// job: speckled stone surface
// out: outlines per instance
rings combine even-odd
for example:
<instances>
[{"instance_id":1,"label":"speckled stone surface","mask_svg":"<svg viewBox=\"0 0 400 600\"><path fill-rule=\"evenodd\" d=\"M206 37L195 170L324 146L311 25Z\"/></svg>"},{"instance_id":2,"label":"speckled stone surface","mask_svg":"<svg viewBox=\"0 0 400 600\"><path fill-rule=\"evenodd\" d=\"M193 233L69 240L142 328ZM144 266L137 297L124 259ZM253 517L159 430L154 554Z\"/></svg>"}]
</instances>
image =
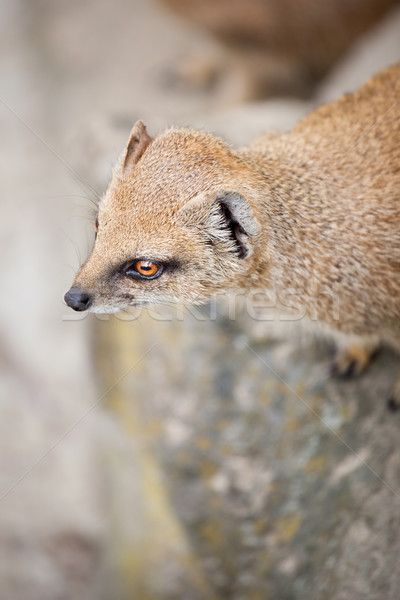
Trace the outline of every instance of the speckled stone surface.
<instances>
[{"instance_id":1,"label":"speckled stone surface","mask_svg":"<svg viewBox=\"0 0 400 600\"><path fill-rule=\"evenodd\" d=\"M327 378L325 370L334 350L326 344L297 345L292 340L254 341L246 333L246 316L234 322L225 317L201 321L188 317L170 322L155 321L151 314L142 314L138 322L108 322L97 326L104 345L109 348L110 335L118 364L118 352L151 350L139 375L135 374L124 383L122 403L128 413L139 414L148 441L161 468L170 503L186 533L189 544L216 598L249 599L397 599L400 592L400 575L397 567L399 549L400 459L398 449L399 416L386 411L385 399L397 369L397 359L387 350L378 357L367 374L354 381L334 381Z\"/></svg>"}]
</instances>

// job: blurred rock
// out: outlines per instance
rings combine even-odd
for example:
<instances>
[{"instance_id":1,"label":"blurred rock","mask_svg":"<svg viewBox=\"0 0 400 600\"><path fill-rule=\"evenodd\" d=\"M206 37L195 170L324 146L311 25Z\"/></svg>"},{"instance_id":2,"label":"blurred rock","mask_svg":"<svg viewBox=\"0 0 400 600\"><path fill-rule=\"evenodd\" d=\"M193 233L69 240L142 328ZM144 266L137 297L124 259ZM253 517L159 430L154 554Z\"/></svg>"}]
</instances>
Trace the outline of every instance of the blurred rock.
<instances>
[{"instance_id":1,"label":"blurred rock","mask_svg":"<svg viewBox=\"0 0 400 600\"><path fill-rule=\"evenodd\" d=\"M396 5L396 0L326 0L322 3L311 0L281 0L277 3L273 0L161 0L163 4L188 23L212 35L226 48L225 68L219 67L220 77L226 72L237 72L237 78L242 80L241 96L233 96L233 100L251 100L274 96L291 96L306 97L310 95L315 85L335 65L360 37L376 25ZM190 68L177 68L177 75L188 85L199 89L199 82L197 62ZM210 59L207 71L217 73L211 67L216 62L214 57L214 62ZM210 77L199 81L209 85ZM183 65L189 65L186 57Z\"/></svg>"},{"instance_id":2,"label":"blurred rock","mask_svg":"<svg viewBox=\"0 0 400 600\"><path fill-rule=\"evenodd\" d=\"M325 371L333 351L328 345L295 345L285 340L257 343L248 337L245 314L239 321L197 310L190 315L157 309L143 313L134 321L113 319L97 324L96 346L103 356L100 366L110 383L127 360L148 352L142 370L127 380L117 404L106 405L111 412L123 414L123 422L137 440L147 436L148 451L162 468L164 486L209 584L218 598L303 598L356 599L397 598L400 588L397 559L400 543L397 534L399 493L398 418L386 410L385 398L397 371L397 359L386 350L361 379L342 383L326 379ZM146 475L142 475L141 488L146 489ZM103 369L111 354L114 362ZM148 501L155 500L149 488Z\"/></svg>"},{"instance_id":3,"label":"blurred rock","mask_svg":"<svg viewBox=\"0 0 400 600\"><path fill-rule=\"evenodd\" d=\"M400 6L394 6L387 16L372 30L355 43L349 52L321 85L317 94L317 99L320 103L332 101L341 94L359 87L370 77L390 64L394 64L400 60Z\"/></svg>"}]
</instances>

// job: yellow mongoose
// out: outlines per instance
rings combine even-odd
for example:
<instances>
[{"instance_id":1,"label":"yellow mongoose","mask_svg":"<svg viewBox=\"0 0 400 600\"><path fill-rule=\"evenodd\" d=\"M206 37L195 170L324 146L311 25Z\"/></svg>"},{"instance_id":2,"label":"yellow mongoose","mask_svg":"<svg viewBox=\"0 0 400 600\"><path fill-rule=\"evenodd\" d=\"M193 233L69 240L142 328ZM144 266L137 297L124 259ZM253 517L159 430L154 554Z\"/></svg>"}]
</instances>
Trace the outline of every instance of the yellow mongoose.
<instances>
[{"instance_id":1,"label":"yellow mongoose","mask_svg":"<svg viewBox=\"0 0 400 600\"><path fill-rule=\"evenodd\" d=\"M295 296L307 316L348 337L350 345L338 358L337 369L343 373L351 368L362 370L382 338L400 348L400 67L398 63L371 79L358 91L317 109L299 123L289 134L264 135L242 150L232 150L221 140L210 134L186 129L170 129L153 140L140 120L135 126L107 191L101 202L96 222L97 238L91 255L79 271L65 301L72 309L111 312L136 304L168 301L205 302L213 295L232 291L273 290L279 304L287 304L287 295ZM392 398L400 404L400 378Z\"/></svg>"}]
</instances>

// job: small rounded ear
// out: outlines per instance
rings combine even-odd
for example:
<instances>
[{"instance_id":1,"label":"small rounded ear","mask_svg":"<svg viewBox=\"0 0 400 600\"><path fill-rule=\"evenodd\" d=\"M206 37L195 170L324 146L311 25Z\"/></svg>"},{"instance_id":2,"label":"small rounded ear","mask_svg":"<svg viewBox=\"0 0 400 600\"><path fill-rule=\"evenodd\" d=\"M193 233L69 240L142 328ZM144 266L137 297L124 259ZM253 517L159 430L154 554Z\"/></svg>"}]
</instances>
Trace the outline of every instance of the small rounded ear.
<instances>
[{"instance_id":1,"label":"small rounded ear","mask_svg":"<svg viewBox=\"0 0 400 600\"><path fill-rule=\"evenodd\" d=\"M188 202L180 209L181 213L186 215L186 220L201 229L212 243L229 240L232 244L232 248L239 258L248 258L253 252L251 239L259 235L261 231L261 227L249 203L244 196L237 192L231 191L221 191L217 192L200 194Z\"/></svg>"},{"instance_id":2,"label":"small rounded ear","mask_svg":"<svg viewBox=\"0 0 400 600\"><path fill-rule=\"evenodd\" d=\"M131 131L129 139L122 162L122 170L123 172L131 170L141 157L146 149L151 143L154 140L149 135L143 121L138 120L134 125Z\"/></svg>"}]
</instances>

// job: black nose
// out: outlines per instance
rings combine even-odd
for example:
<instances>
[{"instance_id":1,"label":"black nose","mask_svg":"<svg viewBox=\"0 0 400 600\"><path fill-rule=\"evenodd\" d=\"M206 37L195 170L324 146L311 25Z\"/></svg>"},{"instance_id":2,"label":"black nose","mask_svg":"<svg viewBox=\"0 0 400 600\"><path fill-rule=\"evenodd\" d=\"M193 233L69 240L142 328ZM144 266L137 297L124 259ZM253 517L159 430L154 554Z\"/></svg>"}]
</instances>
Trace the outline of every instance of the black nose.
<instances>
[{"instance_id":1,"label":"black nose","mask_svg":"<svg viewBox=\"0 0 400 600\"><path fill-rule=\"evenodd\" d=\"M91 303L91 297L86 293L82 291L80 287L74 286L65 294L64 299L67 305L73 309L77 311L85 311L90 307Z\"/></svg>"}]
</instances>

